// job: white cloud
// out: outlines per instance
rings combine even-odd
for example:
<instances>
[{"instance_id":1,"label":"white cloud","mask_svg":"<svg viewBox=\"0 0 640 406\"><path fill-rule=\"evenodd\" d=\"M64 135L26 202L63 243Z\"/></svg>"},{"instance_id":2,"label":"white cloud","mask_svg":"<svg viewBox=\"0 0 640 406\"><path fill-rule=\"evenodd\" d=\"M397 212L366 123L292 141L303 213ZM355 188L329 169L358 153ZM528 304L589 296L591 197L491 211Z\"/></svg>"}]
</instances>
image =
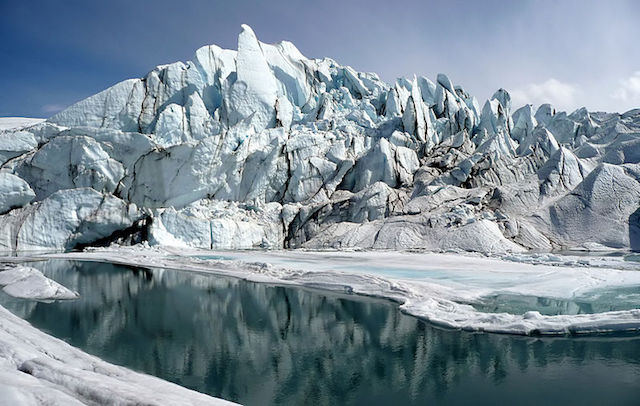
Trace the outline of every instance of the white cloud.
<instances>
[{"instance_id":1,"label":"white cloud","mask_svg":"<svg viewBox=\"0 0 640 406\"><path fill-rule=\"evenodd\" d=\"M546 103L550 103L559 110L564 110L571 111L579 107L577 97L580 92L579 88L575 85L562 82L553 78L551 78L539 84L532 83L520 88L509 90L514 108L520 107L525 104L532 104L535 106Z\"/></svg>"},{"instance_id":2,"label":"white cloud","mask_svg":"<svg viewBox=\"0 0 640 406\"><path fill-rule=\"evenodd\" d=\"M48 114L54 114L63 110L68 106L61 104L46 104L41 107L42 112Z\"/></svg>"},{"instance_id":3,"label":"white cloud","mask_svg":"<svg viewBox=\"0 0 640 406\"><path fill-rule=\"evenodd\" d=\"M625 79L619 81L619 86L614 92L611 97L617 100L621 101L626 104L631 103L635 103L640 104L640 71L636 71L629 77Z\"/></svg>"}]
</instances>

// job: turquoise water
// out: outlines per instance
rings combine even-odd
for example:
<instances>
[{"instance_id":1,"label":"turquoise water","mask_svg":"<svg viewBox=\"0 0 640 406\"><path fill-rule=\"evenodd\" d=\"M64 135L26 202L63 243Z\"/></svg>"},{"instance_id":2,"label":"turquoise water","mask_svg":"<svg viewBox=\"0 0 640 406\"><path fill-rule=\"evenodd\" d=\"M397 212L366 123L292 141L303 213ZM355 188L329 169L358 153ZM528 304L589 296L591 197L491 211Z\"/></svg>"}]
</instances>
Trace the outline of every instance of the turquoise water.
<instances>
[{"instance_id":1,"label":"turquoise water","mask_svg":"<svg viewBox=\"0 0 640 406\"><path fill-rule=\"evenodd\" d=\"M175 271L148 270L105 264L53 260L34 264L48 276L81 294L79 301L41 303L19 300L0 294L0 303L41 329L103 359L163 378L202 392L249 405L347 404L356 405L578 404L583 405L638 405L640 397L640 337L538 338L472 333L439 329L399 312L395 305L387 302L300 289L257 284L234 279Z\"/></svg>"},{"instance_id":2,"label":"turquoise water","mask_svg":"<svg viewBox=\"0 0 640 406\"><path fill-rule=\"evenodd\" d=\"M484 312L505 312L515 314L523 314L528 311L535 310L545 315L553 315L566 314L570 315L599 313L613 311L627 310L640 308L640 286L627 286L627 287L603 289L584 294L571 299L562 299L524 295L508 294L501 294L483 298L479 303L473 304L474 308Z\"/></svg>"}]
</instances>

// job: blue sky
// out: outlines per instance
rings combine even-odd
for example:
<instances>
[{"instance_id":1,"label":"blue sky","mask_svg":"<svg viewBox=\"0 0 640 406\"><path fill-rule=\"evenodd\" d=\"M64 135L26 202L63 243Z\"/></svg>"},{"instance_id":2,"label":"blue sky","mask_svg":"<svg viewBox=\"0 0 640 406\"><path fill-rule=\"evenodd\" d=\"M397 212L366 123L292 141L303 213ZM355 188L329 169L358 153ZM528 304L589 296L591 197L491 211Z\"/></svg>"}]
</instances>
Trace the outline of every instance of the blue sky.
<instances>
[{"instance_id":1,"label":"blue sky","mask_svg":"<svg viewBox=\"0 0 640 406\"><path fill-rule=\"evenodd\" d=\"M39 0L0 0L0 116L46 117L73 103L127 78L142 76L156 65L189 59L200 45L213 44L235 49L241 22L250 24L263 42L292 41L308 57L330 57L359 70L376 72L389 83L397 77L418 74L434 78L438 72L447 73L454 83L464 86L482 102L501 86L511 91L515 104L552 102L561 109L572 110L583 105L592 110L625 111L640 105L640 2L621 0L606 1L399 1L297 1L275 0L268 1L162 0L147 1Z\"/></svg>"}]
</instances>

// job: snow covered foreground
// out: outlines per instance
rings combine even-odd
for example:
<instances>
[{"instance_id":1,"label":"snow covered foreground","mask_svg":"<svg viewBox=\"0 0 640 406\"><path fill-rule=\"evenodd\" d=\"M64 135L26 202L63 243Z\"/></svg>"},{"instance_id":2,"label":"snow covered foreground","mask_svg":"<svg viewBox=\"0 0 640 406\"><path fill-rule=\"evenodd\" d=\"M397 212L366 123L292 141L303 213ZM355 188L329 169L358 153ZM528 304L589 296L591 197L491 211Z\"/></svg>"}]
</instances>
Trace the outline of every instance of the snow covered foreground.
<instances>
[{"instance_id":1,"label":"snow covered foreground","mask_svg":"<svg viewBox=\"0 0 640 406\"><path fill-rule=\"evenodd\" d=\"M75 348L38 330L0 306L0 406L31 405L48 405L65 406L91 404L118 405L232 405L233 403L207 396L159 379L110 364Z\"/></svg>"},{"instance_id":2,"label":"snow covered foreground","mask_svg":"<svg viewBox=\"0 0 640 406\"><path fill-rule=\"evenodd\" d=\"M577 110L569 114L556 111L551 105L513 107L509 93L501 88L482 104L447 76L399 78L395 83L385 83L374 73L358 72L331 59L308 59L289 41L272 44L261 43L251 28L243 25L235 51L211 45L198 49L190 61L157 66L142 78L126 80L80 102L42 122L23 128L0 129L0 250L64 250L94 245L147 241L153 245L224 249L247 248L346 248L460 250L495 253L571 248L600 249L640 248L640 108L621 114Z\"/></svg>"},{"instance_id":3,"label":"snow covered foreground","mask_svg":"<svg viewBox=\"0 0 640 406\"><path fill-rule=\"evenodd\" d=\"M111 405L232 405L233 403L207 396L159 379L107 363L42 332L0 306L0 406L36 405L59 406L92 404ZM53 300L71 300L77 298L78 294L48 278L36 269L21 265L14 266L4 265L0 270L0 286L4 286L4 292L17 298L46 301Z\"/></svg>"},{"instance_id":4,"label":"snow covered foreground","mask_svg":"<svg viewBox=\"0 0 640 406\"><path fill-rule=\"evenodd\" d=\"M597 289L640 286L640 274L637 263L630 263L617 258L598 257L588 258L552 255L514 255L500 258L475 255L400 252L326 251L218 251L138 246L86 250L82 252L37 255L37 258L101 261L129 265L224 275L254 281L386 298L398 302L402 311L442 326L473 331L518 334L564 335L640 331L640 309L592 314L544 316L534 311L518 314L479 312L468 304L485 295L507 293L567 299ZM41 332L0 306L0 405L32 404L36 405L111 404L229 404L157 379L106 363ZM33 274L32 268L18 266L0 271L0 282L7 285ZM6 260L17 263L34 257L15 257Z\"/></svg>"},{"instance_id":5,"label":"snow covered foreground","mask_svg":"<svg viewBox=\"0 0 640 406\"><path fill-rule=\"evenodd\" d=\"M311 252L301 251L247 252L237 251L219 252L134 246L99 249L84 252L44 255L48 258L82 259L148 267L167 268L232 276L252 281L291 285L386 298L399 302L402 311L442 326L466 330L498 333L556 335L640 331L640 309L587 314L545 316L534 310L519 314L480 312L469 304L486 295L506 293L561 299L570 299L584 293L606 288L640 286L640 271L614 260L596 259L597 267L584 266L589 262L568 260L569 264L535 265L520 256L518 261L469 255L396 252ZM534 256L527 260L535 261L540 259Z\"/></svg>"},{"instance_id":6,"label":"snow covered foreground","mask_svg":"<svg viewBox=\"0 0 640 406\"><path fill-rule=\"evenodd\" d=\"M127 405L138 404L155 405L232 405L233 403L207 396L159 379L107 363L42 332L0 306L0 406L35 405L82 405L86 404ZM0 266L0 285L5 293L18 298L43 301L76 299L78 294L48 278L35 268L21 265L9 265ZM14 258L11 262L20 262Z\"/></svg>"}]
</instances>

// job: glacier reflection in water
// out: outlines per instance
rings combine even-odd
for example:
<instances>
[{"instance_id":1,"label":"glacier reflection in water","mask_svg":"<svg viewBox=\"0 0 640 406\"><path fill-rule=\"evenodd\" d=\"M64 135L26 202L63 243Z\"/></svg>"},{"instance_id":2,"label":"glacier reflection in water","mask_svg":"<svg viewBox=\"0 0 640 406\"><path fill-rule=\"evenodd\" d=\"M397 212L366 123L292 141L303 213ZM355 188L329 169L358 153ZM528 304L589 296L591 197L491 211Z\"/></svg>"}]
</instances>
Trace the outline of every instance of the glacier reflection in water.
<instances>
[{"instance_id":1,"label":"glacier reflection in water","mask_svg":"<svg viewBox=\"0 0 640 406\"><path fill-rule=\"evenodd\" d=\"M533 309L545 315L558 315L563 314L567 315L588 314L635 309L640 307L640 286L619 287L602 289L589 292L571 299L562 299L514 294L501 294L485 297L473 306L480 311L494 313L505 312L515 314L522 314Z\"/></svg>"},{"instance_id":2,"label":"glacier reflection in water","mask_svg":"<svg viewBox=\"0 0 640 406\"><path fill-rule=\"evenodd\" d=\"M81 299L72 302L39 303L19 300L0 295L2 304L37 327L103 359L163 378L202 392L250 405L283 404L467 404L471 403L520 404L562 403L571 404L636 404L640 395L640 337L547 338L543 339L442 330L400 313L391 303L348 296L344 297L320 292L258 284L234 279L177 271L147 270L99 263L52 260L34 264L51 278L81 293Z\"/></svg>"}]
</instances>

